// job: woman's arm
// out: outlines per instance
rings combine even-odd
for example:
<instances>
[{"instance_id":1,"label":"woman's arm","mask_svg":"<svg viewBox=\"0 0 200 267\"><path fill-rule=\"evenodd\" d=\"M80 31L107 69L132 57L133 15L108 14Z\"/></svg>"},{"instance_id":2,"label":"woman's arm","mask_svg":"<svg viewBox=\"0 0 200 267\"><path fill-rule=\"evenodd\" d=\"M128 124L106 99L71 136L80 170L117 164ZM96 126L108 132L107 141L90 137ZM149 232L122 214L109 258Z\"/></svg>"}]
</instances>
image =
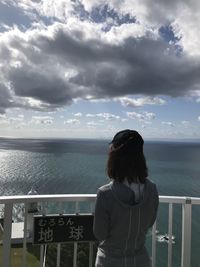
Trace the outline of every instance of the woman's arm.
<instances>
[{"instance_id":1,"label":"woman's arm","mask_svg":"<svg viewBox=\"0 0 200 267\"><path fill-rule=\"evenodd\" d=\"M150 225L150 227L152 227L156 219L157 215L158 208L159 204L159 197L156 185L154 185L154 193L153 197L154 201L154 207L152 219Z\"/></svg>"},{"instance_id":2,"label":"woman's arm","mask_svg":"<svg viewBox=\"0 0 200 267\"><path fill-rule=\"evenodd\" d=\"M94 219L93 230L95 237L100 241L105 240L108 236L109 221L109 217L107 208L106 201L105 192L100 190L98 190L97 195L95 207Z\"/></svg>"}]
</instances>

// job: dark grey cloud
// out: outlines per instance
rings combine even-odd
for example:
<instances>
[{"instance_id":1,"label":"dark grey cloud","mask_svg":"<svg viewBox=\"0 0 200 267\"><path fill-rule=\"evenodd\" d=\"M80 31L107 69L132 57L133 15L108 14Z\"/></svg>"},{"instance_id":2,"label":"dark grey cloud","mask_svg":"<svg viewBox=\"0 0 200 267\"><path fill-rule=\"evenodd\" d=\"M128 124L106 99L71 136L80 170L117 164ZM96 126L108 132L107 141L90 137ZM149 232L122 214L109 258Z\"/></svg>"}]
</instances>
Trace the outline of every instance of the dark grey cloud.
<instances>
[{"instance_id":1,"label":"dark grey cloud","mask_svg":"<svg viewBox=\"0 0 200 267\"><path fill-rule=\"evenodd\" d=\"M181 96L186 94L191 90L197 89L195 87L200 81L199 73L200 69L200 63L190 59L185 54L178 55L179 48L174 45L171 46L160 39L157 40L145 37L139 39L131 37L127 38L123 43L118 45L114 44L107 44L97 39L84 40L84 35L82 31L76 31L73 36L65 32L63 28L59 28L56 32L53 39L46 36L41 36L32 43L37 46L43 49L43 52L60 60L64 64L64 60L78 70L78 74L70 80L71 84L79 86L84 86L91 95L97 98L107 96L107 97L122 96L128 94L144 94L153 95L160 94L172 96Z\"/></svg>"},{"instance_id":2,"label":"dark grey cloud","mask_svg":"<svg viewBox=\"0 0 200 267\"><path fill-rule=\"evenodd\" d=\"M5 87L5 85L0 82L0 114L5 112L6 109L12 107L14 107L14 104L11 96L7 87Z\"/></svg>"},{"instance_id":3,"label":"dark grey cloud","mask_svg":"<svg viewBox=\"0 0 200 267\"><path fill-rule=\"evenodd\" d=\"M180 96L187 95L192 90L198 89L195 86L200 83L200 79L199 75L200 71L200 62L195 62L183 55L179 56L176 55L176 48L173 47L168 51L169 46L161 40L157 40L142 38L139 40L133 38L129 38L120 46L113 46L113 51L111 47L106 51L111 50L111 57L107 57L107 60L97 60L94 65L88 64L88 68L83 69L76 77L72 78L72 82L92 88L91 93L94 97L114 97L118 96L139 94L152 95L157 95ZM102 50L106 49L106 45Z\"/></svg>"},{"instance_id":4,"label":"dark grey cloud","mask_svg":"<svg viewBox=\"0 0 200 267\"><path fill-rule=\"evenodd\" d=\"M68 104L72 103L71 90L68 84L62 80L62 77L55 75L51 72L47 73L41 69L42 70L35 70L31 69L29 65L18 68L13 68L9 70L8 78L11 82L13 90L17 96L27 97L31 97L33 98L49 104L60 105Z\"/></svg>"},{"instance_id":5,"label":"dark grey cloud","mask_svg":"<svg viewBox=\"0 0 200 267\"><path fill-rule=\"evenodd\" d=\"M41 49L44 54L52 57L54 56L61 61L63 65L64 62L69 63L79 68L79 66L87 66L87 64L99 62L109 61L111 58L115 59L116 55L116 50L113 45L107 45L103 42L96 38L91 36L90 40L85 40L85 36L84 32L80 29L81 30L75 30L71 32L65 30L65 26L62 24L58 24L52 38L46 35L41 34L34 36L31 42L33 46L38 47L36 48Z\"/></svg>"},{"instance_id":6,"label":"dark grey cloud","mask_svg":"<svg viewBox=\"0 0 200 267\"><path fill-rule=\"evenodd\" d=\"M140 37L129 34L120 41L120 34L117 39L117 32L109 36L104 33L98 34L99 29L96 29L96 25L85 25L81 22L79 27L56 23L52 26L42 30L34 30L23 33L19 31L14 31L7 34L5 39L0 42L0 58L6 62L1 74L6 82L4 84L3 91L0 91L1 97L1 104L4 109L14 106L9 101L9 93L6 97L6 86L11 85L13 102L15 100L15 105L21 105L19 100L27 97L41 101L41 104L45 111L47 106L57 107L71 104L74 99L79 98L84 99L89 97L94 99L118 97L128 95L166 95L174 97L188 95L194 90L197 90L200 83L200 60L192 58L181 52L175 44L168 45L164 40L149 33L145 33ZM30 106L26 102L26 108L34 108ZM128 31L128 25L123 30Z\"/></svg>"}]
</instances>

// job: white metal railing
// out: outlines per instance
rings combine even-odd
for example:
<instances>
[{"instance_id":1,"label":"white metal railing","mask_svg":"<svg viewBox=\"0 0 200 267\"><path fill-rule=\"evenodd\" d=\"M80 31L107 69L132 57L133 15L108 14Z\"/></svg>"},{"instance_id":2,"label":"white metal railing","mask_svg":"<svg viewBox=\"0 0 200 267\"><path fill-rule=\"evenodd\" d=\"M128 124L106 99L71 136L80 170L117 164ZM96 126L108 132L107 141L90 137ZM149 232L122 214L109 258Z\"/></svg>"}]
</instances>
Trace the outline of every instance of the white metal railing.
<instances>
[{"instance_id":1,"label":"white metal railing","mask_svg":"<svg viewBox=\"0 0 200 267\"><path fill-rule=\"evenodd\" d=\"M69 194L67 195L43 195L9 196L0 197L0 205L4 206L3 214L4 220L2 247L3 251L2 263L2 267L10 267L10 256L12 240L12 231L13 209L14 205L19 204L24 204L23 232L22 243L23 247L22 262L22 267L26 267L27 235L27 223L28 205L31 203L41 203L42 207L41 213L46 215L47 210L43 204L48 203L57 203L57 213L62 214L63 203L68 202L75 202L75 208L74 213L79 213L79 203L84 202L91 202L91 208L90 212L93 212L94 205L93 205L96 198L96 194ZM169 211L168 222L168 267L172 267L172 243L173 239L172 236L173 214L173 205L178 204L182 205L182 240L181 263L181 267L190 267L191 245L191 219L192 205L200 205L200 198L171 196L159 196L160 203L168 204ZM156 221L152 229L152 267L156 267ZM40 266L45 267L46 245L41 245L40 252ZM90 241L89 248L89 267L92 267L93 261L93 243ZM74 241L73 267L77 267L77 251L78 243ZM61 251L61 244L57 244L57 250L56 267L60 267Z\"/></svg>"},{"instance_id":2,"label":"white metal railing","mask_svg":"<svg viewBox=\"0 0 200 267\"><path fill-rule=\"evenodd\" d=\"M181 256L181 267L190 267L191 257L191 247L192 213L192 205L200 205L200 198L190 197L168 196L159 196L159 202L168 204L169 211L168 220L168 260L167 265L168 267L172 267L172 246L173 240L172 236L173 214L173 210L174 204L178 204L182 205L182 233ZM152 267L155 267L156 265L156 221L155 223L152 230Z\"/></svg>"}]
</instances>

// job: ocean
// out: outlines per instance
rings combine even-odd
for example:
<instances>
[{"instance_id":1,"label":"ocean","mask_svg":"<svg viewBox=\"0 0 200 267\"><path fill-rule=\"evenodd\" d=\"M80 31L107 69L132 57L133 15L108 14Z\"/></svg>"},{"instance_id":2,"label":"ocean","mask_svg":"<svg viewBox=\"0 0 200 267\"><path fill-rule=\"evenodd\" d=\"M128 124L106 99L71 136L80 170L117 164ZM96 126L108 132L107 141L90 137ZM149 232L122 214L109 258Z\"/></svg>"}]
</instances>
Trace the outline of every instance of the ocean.
<instances>
[{"instance_id":1,"label":"ocean","mask_svg":"<svg viewBox=\"0 0 200 267\"><path fill-rule=\"evenodd\" d=\"M0 138L0 195L18 195L27 194L30 190L32 186L37 190L39 194L96 193L98 187L110 181L106 175L106 165L109 142L109 140L53 139L14 139ZM157 184L158 190L160 195L186 196L200 197L200 143L184 142L177 142L145 141L144 151L146 158L149 171L149 178ZM199 252L200 250L200 207L196 206L192 208L192 242L191 267L200 267L200 262ZM173 245L173 266L177 267L180 266L181 243L181 207L175 204L173 215L173 233L175 237L175 242ZM158 235L167 233L168 217L168 210L167 205L163 204L159 206L158 223ZM167 266L167 242L157 242L157 267L163 267ZM150 250L150 236L147 236L147 246Z\"/></svg>"}]
</instances>

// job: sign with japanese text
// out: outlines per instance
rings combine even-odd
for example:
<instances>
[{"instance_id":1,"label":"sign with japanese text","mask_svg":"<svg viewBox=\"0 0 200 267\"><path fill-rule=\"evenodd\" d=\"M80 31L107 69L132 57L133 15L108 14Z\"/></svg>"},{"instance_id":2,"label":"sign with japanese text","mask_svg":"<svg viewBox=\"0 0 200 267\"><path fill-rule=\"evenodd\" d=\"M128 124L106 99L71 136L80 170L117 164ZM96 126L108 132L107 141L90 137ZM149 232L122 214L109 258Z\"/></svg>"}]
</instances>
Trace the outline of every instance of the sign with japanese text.
<instances>
[{"instance_id":1,"label":"sign with japanese text","mask_svg":"<svg viewBox=\"0 0 200 267\"><path fill-rule=\"evenodd\" d=\"M33 243L35 244L58 243L71 242L94 241L96 240L93 234L93 215L88 214L86 215L54 215L56 216L48 215L44 216L42 215L38 215L34 216L34 226Z\"/></svg>"}]
</instances>

